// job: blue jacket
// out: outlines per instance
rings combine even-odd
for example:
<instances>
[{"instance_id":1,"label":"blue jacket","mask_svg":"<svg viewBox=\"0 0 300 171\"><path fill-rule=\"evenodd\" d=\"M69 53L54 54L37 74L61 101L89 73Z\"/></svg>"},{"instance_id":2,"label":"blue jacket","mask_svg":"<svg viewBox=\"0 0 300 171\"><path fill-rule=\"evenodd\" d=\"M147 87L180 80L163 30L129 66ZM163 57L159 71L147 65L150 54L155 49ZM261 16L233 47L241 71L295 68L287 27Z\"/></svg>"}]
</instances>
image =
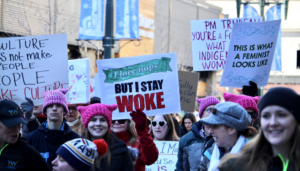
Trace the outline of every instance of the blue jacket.
<instances>
[{"instance_id":1,"label":"blue jacket","mask_svg":"<svg viewBox=\"0 0 300 171\"><path fill-rule=\"evenodd\" d=\"M38 151L46 161L51 168L52 168L52 166L51 162L55 159L57 155L56 154L57 149L64 143L71 140L76 138L80 138L80 137L77 133L73 132L71 128L64 122L64 123L61 130L49 130L47 127L47 122L45 122L38 127L38 129L28 134L26 138L26 141Z\"/></svg>"},{"instance_id":2,"label":"blue jacket","mask_svg":"<svg viewBox=\"0 0 300 171\"><path fill-rule=\"evenodd\" d=\"M201 137L199 133L199 131L202 127L202 125L199 121L193 124L192 130L182 137L179 142L179 146L178 159L176 166L176 171L190 170L194 170L198 171L198 170L200 166L200 159L204 151L203 152L206 142L212 137L210 136L206 138L207 139Z\"/></svg>"}]
</instances>

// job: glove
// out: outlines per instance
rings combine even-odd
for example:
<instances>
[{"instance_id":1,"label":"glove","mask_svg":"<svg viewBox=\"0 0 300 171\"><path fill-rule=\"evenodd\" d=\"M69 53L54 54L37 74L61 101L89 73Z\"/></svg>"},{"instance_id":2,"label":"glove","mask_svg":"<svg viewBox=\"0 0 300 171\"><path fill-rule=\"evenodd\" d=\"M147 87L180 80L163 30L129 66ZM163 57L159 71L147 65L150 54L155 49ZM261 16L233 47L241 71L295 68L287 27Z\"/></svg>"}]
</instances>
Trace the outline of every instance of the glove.
<instances>
[{"instance_id":1,"label":"glove","mask_svg":"<svg viewBox=\"0 0 300 171\"><path fill-rule=\"evenodd\" d=\"M24 113L25 111L25 116L26 120L29 120L32 116L34 104L32 100L26 97L25 99L28 101L26 102L21 103L21 106Z\"/></svg>"},{"instance_id":2,"label":"glove","mask_svg":"<svg viewBox=\"0 0 300 171\"><path fill-rule=\"evenodd\" d=\"M249 81L250 86L246 85L244 85L242 90L244 95L246 95L254 97L258 95L258 88L256 83L252 81Z\"/></svg>"},{"instance_id":3,"label":"glove","mask_svg":"<svg viewBox=\"0 0 300 171\"><path fill-rule=\"evenodd\" d=\"M143 111L137 110L136 112L134 111L133 110L131 114L130 112L130 117L131 115L132 119L135 123L136 124L135 127L137 131L143 131L147 129L147 118L145 114L146 113L141 112Z\"/></svg>"}]
</instances>

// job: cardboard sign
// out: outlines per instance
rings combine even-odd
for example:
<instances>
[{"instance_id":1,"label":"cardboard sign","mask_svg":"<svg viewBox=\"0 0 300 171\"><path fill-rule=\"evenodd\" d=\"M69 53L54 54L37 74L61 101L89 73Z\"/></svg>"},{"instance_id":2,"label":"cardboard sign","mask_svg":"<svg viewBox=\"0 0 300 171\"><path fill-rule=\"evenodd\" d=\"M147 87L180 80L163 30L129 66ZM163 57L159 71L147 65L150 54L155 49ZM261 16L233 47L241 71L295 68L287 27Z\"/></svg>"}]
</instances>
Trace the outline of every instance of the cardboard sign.
<instances>
[{"instance_id":1,"label":"cardboard sign","mask_svg":"<svg viewBox=\"0 0 300 171\"><path fill-rule=\"evenodd\" d=\"M69 81L68 76L68 62L67 39L66 33L61 35L54 35L34 36L22 37L0 38L0 100L9 99L14 101L19 104L25 101L25 97L31 98L36 106L43 104L43 92L63 88L68 88Z\"/></svg>"},{"instance_id":2,"label":"cardboard sign","mask_svg":"<svg viewBox=\"0 0 300 171\"><path fill-rule=\"evenodd\" d=\"M89 59L79 59L75 60L70 60L68 61L69 69L69 99L71 104L86 103L90 101L90 63Z\"/></svg>"},{"instance_id":3,"label":"cardboard sign","mask_svg":"<svg viewBox=\"0 0 300 171\"><path fill-rule=\"evenodd\" d=\"M180 71L178 72L179 78L180 94L181 110L185 111L194 112L195 108L195 104L196 100L198 83L199 75L200 74L196 73L189 72Z\"/></svg>"},{"instance_id":4,"label":"cardboard sign","mask_svg":"<svg viewBox=\"0 0 300 171\"><path fill-rule=\"evenodd\" d=\"M177 141L154 141L159 152L159 156L156 162L148 167L147 165L145 171L172 171L176 170L176 165L178 158L177 159L178 151L178 146L179 142Z\"/></svg>"},{"instance_id":5,"label":"cardboard sign","mask_svg":"<svg viewBox=\"0 0 300 171\"><path fill-rule=\"evenodd\" d=\"M203 20L195 20L191 21L191 35L192 43L193 65L193 71L204 71L223 70L225 66L228 53L229 41L230 43L232 29L234 23L249 22L262 22L261 16L256 18L245 18L225 19Z\"/></svg>"},{"instance_id":6,"label":"cardboard sign","mask_svg":"<svg viewBox=\"0 0 300 171\"><path fill-rule=\"evenodd\" d=\"M98 73L100 84L100 97L102 102L106 104L118 104L118 109L113 112L113 119L122 119L131 118L129 114L133 110L142 110L148 116L160 115L172 113L177 113L181 111L180 106L180 101L178 79L177 59L175 53L162 54L148 55L136 57L111 59L99 60L97 62Z\"/></svg>"},{"instance_id":7,"label":"cardboard sign","mask_svg":"<svg viewBox=\"0 0 300 171\"><path fill-rule=\"evenodd\" d=\"M249 81L254 81L258 87L266 86L268 82L269 75L276 46L278 34L280 28L281 20L275 20L273 21L257 23L239 23L235 24L233 29L231 42L230 42L228 58L227 61L226 66L221 79L220 86L225 87L237 87L241 88L245 85L249 85Z\"/></svg>"}]
</instances>

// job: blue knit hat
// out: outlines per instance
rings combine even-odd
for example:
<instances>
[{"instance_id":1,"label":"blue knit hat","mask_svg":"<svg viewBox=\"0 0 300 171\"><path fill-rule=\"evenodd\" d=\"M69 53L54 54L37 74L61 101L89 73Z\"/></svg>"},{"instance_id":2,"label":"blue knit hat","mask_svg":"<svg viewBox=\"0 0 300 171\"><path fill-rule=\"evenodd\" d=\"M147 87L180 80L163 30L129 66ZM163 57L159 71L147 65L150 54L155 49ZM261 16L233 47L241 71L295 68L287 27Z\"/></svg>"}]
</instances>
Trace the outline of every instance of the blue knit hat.
<instances>
[{"instance_id":1,"label":"blue knit hat","mask_svg":"<svg viewBox=\"0 0 300 171\"><path fill-rule=\"evenodd\" d=\"M99 156L101 156L105 154L108 148L106 142L102 139L95 140L92 142L86 139L78 138L67 142L60 146L56 153L60 155L63 159L67 161L70 166L79 171L86 171L91 170L94 163L94 159Z\"/></svg>"}]
</instances>

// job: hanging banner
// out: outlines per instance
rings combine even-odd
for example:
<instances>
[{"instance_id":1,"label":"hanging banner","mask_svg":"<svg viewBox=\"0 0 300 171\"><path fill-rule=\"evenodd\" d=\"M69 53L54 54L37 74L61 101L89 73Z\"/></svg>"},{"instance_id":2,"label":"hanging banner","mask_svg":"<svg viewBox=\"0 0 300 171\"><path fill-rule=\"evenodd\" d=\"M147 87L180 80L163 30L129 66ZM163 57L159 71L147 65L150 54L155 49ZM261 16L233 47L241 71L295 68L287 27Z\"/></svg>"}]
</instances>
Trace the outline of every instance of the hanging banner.
<instances>
[{"instance_id":1,"label":"hanging banner","mask_svg":"<svg viewBox=\"0 0 300 171\"><path fill-rule=\"evenodd\" d=\"M116 0L116 39L138 39L140 38L139 33L139 0Z\"/></svg>"},{"instance_id":2,"label":"hanging banner","mask_svg":"<svg viewBox=\"0 0 300 171\"><path fill-rule=\"evenodd\" d=\"M277 43L275 51L274 59L272 64L271 71L282 71L281 52L281 39L282 35L281 30L281 26L279 32L278 36ZM267 11L266 16L266 21L279 20L281 20L281 5L277 5L272 7Z\"/></svg>"},{"instance_id":3,"label":"hanging banner","mask_svg":"<svg viewBox=\"0 0 300 171\"><path fill-rule=\"evenodd\" d=\"M175 53L166 53L164 54L158 54L141 56L137 57L97 60L97 67L99 79L100 95L101 100L107 104L118 104L118 109L113 112L113 119L126 119L131 118L129 114L132 110L141 110L145 112L147 116L161 115L171 113L181 113L180 104L180 100L178 78L177 59Z\"/></svg>"},{"instance_id":4,"label":"hanging banner","mask_svg":"<svg viewBox=\"0 0 300 171\"><path fill-rule=\"evenodd\" d=\"M104 29L103 23L104 13L104 0L81 0L81 13L80 17L79 34L78 39L93 39L102 40L104 33L103 29Z\"/></svg>"},{"instance_id":5,"label":"hanging banner","mask_svg":"<svg viewBox=\"0 0 300 171\"><path fill-rule=\"evenodd\" d=\"M251 22L262 22L261 16L256 18L247 18L225 19L203 20L195 20L191 21L191 35L192 43L193 65L193 71L206 71L223 70L225 66L228 53L229 41L230 43L232 29L234 23Z\"/></svg>"},{"instance_id":6,"label":"hanging banner","mask_svg":"<svg viewBox=\"0 0 300 171\"><path fill-rule=\"evenodd\" d=\"M185 111L194 112L195 108L196 98L197 94L197 90L199 77L199 73L198 73L180 71L178 72L179 78L180 94L181 110Z\"/></svg>"},{"instance_id":7,"label":"hanging banner","mask_svg":"<svg viewBox=\"0 0 300 171\"><path fill-rule=\"evenodd\" d=\"M256 9L251 6L247 5L244 5L243 14L243 18L260 17L259 16L259 15L256 10Z\"/></svg>"},{"instance_id":8,"label":"hanging banner","mask_svg":"<svg viewBox=\"0 0 300 171\"><path fill-rule=\"evenodd\" d=\"M70 104L88 103L90 100L90 63L89 59L85 58L87 59L68 60L69 70L69 98Z\"/></svg>"},{"instance_id":9,"label":"hanging banner","mask_svg":"<svg viewBox=\"0 0 300 171\"><path fill-rule=\"evenodd\" d=\"M245 85L249 85L249 81L254 81L258 87L262 87L267 85L275 49L276 46L278 33L280 28L281 20L276 20L274 21L263 22L257 23L236 23L233 28L231 41L229 46L228 57L227 61L226 66L223 72L220 84L221 87L234 87L241 88Z\"/></svg>"},{"instance_id":10,"label":"hanging banner","mask_svg":"<svg viewBox=\"0 0 300 171\"><path fill-rule=\"evenodd\" d=\"M178 147L179 141L154 141L159 152L159 155L157 161L153 164L149 166L146 166L146 167L145 171L172 171L176 170L176 164L178 159L177 154L178 156Z\"/></svg>"},{"instance_id":11,"label":"hanging banner","mask_svg":"<svg viewBox=\"0 0 300 171\"><path fill-rule=\"evenodd\" d=\"M8 99L20 104L25 101L25 97L32 99L35 105L42 105L44 100L43 92L46 91L64 88L68 88L69 81L68 76L68 62L67 39L67 34L62 34L60 35L50 35L36 36L20 37L0 38L0 100Z\"/></svg>"}]
</instances>

